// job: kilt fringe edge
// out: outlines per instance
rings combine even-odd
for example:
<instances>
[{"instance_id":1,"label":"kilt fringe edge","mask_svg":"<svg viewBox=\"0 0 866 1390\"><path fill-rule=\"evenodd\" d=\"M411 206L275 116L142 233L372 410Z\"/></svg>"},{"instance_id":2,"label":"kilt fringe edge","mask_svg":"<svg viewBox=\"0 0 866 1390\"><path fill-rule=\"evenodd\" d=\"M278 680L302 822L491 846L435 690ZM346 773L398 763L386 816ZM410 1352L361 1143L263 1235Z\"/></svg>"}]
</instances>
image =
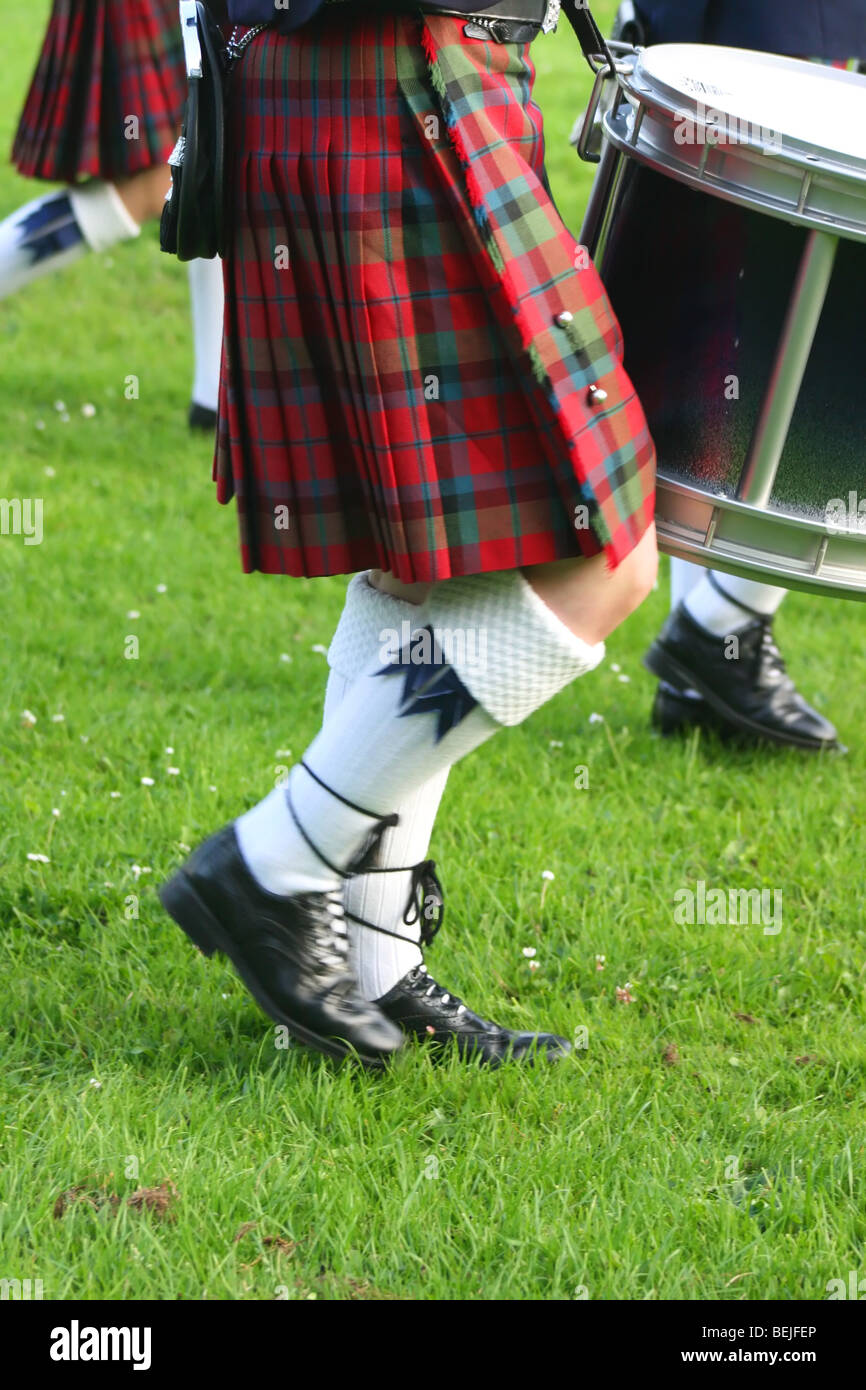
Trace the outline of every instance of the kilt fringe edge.
<instances>
[{"instance_id":1,"label":"kilt fringe edge","mask_svg":"<svg viewBox=\"0 0 866 1390\"><path fill-rule=\"evenodd\" d=\"M520 302L505 260L496 241L484 195L472 165L472 160L462 136L456 111L449 97L447 85L440 64L439 49L431 29L431 21L424 20L422 26L422 47L426 59L432 89L437 97L448 137L460 165L465 181L467 198L482 237L484 248L488 255L518 331L521 345L528 358L534 381L543 391L547 402L555 416L575 470L575 479L583 504L587 507L592 529L605 549L612 544L612 536L594 495L581 481L577 449L574 438L564 426L555 391L530 328L520 310Z\"/></svg>"}]
</instances>

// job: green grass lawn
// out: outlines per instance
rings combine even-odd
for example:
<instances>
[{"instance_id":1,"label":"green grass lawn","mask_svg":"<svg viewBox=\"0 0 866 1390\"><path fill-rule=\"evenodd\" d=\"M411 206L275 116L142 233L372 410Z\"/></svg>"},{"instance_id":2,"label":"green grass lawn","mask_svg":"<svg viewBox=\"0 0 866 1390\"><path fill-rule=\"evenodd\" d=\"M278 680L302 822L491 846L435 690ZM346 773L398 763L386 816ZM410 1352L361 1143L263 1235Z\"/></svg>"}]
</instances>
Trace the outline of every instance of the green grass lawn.
<instances>
[{"instance_id":1,"label":"green grass lawn","mask_svg":"<svg viewBox=\"0 0 866 1390\"><path fill-rule=\"evenodd\" d=\"M609 643L606 665L454 771L433 846L447 886L448 920L428 963L444 983L507 1025L549 1027L587 1043L554 1070L486 1072L410 1051L384 1076L370 1077L298 1049L277 1050L273 1030L225 963L203 960L160 910L154 886L201 837L259 798L317 730L327 667L322 654L340 610L344 580L298 581L240 575L234 513L214 503L208 443L189 437L184 424L191 369L185 269L159 253L153 229L137 242L0 304L2 372L0 495L44 498L45 543L0 538L0 945L3 987L0 1003L0 1277L42 1279L46 1298L825 1299L828 1280L866 1274L864 1180L864 617L859 605L792 595L778 619L778 636L803 691L837 722L849 756L822 760L781 752L726 752L702 739L669 747L647 729L652 686L639 661L667 609L666 583ZM554 191L565 218L576 229L590 178L565 141L589 81L570 30L534 46ZM782 928L678 925L673 895L703 878L710 886L774 888L784 895ZM45 0L12 0L7 17L0 145L7 149L36 50ZM0 171L0 215L33 192L7 167ZM140 399L124 399L127 375L140 377ZM138 660L124 657L129 635L139 638ZM589 788L575 788L577 766L588 768Z\"/></svg>"}]
</instances>

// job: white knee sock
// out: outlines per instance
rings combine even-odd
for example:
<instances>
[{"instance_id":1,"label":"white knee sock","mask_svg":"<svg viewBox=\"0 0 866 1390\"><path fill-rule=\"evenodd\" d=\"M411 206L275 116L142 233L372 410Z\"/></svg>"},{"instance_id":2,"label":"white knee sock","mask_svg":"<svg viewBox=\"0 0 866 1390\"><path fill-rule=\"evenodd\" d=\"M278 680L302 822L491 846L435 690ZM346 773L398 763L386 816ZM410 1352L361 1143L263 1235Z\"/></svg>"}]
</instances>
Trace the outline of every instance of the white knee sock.
<instances>
[{"instance_id":1,"label":"white knee sock","mask_svg":"<svg viewBox=\"0 0 866 1390\"><path fill-rule=\"evenodd\" d=\"M0 299L7 297L28 284L56 270L62 269L83 257L88 249L100 251L117 241L138 235L139 229L128 213L117 191L112 185L96 181L76 188L62 189L40 196L15 211L0 223Z\"/></svg>"},{"instance_id":2,"label":"white knee sock","mask_svg":"<svg viewBox=\"0 0 866 1390\"><path fill-rule=\"evenodd\" d=\"M355 875L345 883L344 899L360 989L364 998L376 1001L423 961L420 943L420 922L416 914L407 924L404 920L414 884L410 868L426 859L434 822L448 777L448 768L429 779L394 807L399 823L383 833L377 858L377 867L389 871ZM404 622L414 627L419 619L417 606L372 588L366 574L357 575L348 586L346 604L328 654L331 669L325 697L324 723L328 722L355 679L360 676L386 640L388 630L399 632ZM400 937L362 927L356 919L377 925Z\"/></svg>"},{"instance_id":3,"label":"white knee sock","mask_svg":"<svg viewBox=\"0 0 866 1390\"><path fill-rule=\"evenodd\" d=\"M354 683L290 777L283 807L279 807L279 789L236 823L241 850L252 873L272 892L290 893L335 887L339 877L368 845L375 819L388 816L406 797L494 734L500 725L517 724L576 677L594 668L604 656L603 643L592 648L573 635L539 598L517 570L447 581L436 586L417 615L427 632L401 649L382 653ZM267 821L280 821L277 834L265 835ZM277 864L272 845L282 843L281 863Z\"/></svg>"},{"instance_id":4,"label":"white knee sock","mask_svg":"<svg viewBox=\"0 0 866 1390\"><path fill-rule=\"evenodd\" d=\"M785 589L723 573L713 573L713 578L706 576L688 593L684 601L687 610L696 623L715 636L724 637L741 631L755 621L755 613L770 617L775 613L787 593Z\"/></svg>"},{"instance_id":5,"label":"white knee sock","mask_svg":"<svg viewBox=\"0 0 866 1390\"><path fill-rule=\"evenodd\" d=\"M86 243L93 252L103 252L119 242L137 238L140 233L140 226L130 214L117 189L113 184L99 180L95 180L69 189L70 202Z\"/></svg>"},{"instance_id":6,"label":"white knee sock","mask_svg":"<svg viewBox=\"0 0 866 1390\"><path fill-rule=\"evenodd\" d=\"M217 257L210 260L197 259L188 263L194 345L195 369L191 400L206 409L216 411L218 402L223 332L224 299L222 261Z\"/></svg>"},{"instance_id":7,"label":"white knee sock","mask_svg":"<svg viewBox=\"0 0 866 1390\"><path fill-rule=\"evenodd\" d=\"M117 242L137 236L140 229L130 215L113 185L98 181L45 194L16 210L0 224L0 300L30 283L56 270L62 269L83 257L87 250L103 251Z\"/></svg>"},{"instance_id":8,"label":"white knee sock","mask_svg":"<svg viewBox=\"0 0 866 1390\"><path fill-rule=\"evenodd\" d=\"M706 575L706 570L701 566L673 556L670 561L670 586L671 608L675 609L686 596Z\"/></svg>"}]
</instances>

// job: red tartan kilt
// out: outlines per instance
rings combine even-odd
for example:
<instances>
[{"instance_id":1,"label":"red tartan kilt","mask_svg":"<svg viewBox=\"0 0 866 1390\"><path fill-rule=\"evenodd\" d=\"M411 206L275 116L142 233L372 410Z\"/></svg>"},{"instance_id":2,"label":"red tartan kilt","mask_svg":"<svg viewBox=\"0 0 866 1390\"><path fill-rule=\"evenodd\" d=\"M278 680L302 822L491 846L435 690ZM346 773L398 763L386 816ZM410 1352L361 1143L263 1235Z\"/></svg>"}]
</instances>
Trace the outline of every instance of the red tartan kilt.
<instances>
[{"instance_id":1,"label":"red tartan kilt","mask_svg":"<svg viewBox=\"0 0 866 1390\"><path fill-rule=\"evenodd\" d=\"M116 180L166 162L179 133L187 89L177 0L56 0L13 146L12 161L24 176L69 183L88 177Z\"/></svg>"},{"instance_id":2,"label":"red tartan kilt","mask_svg":"<svg viewBox=\"0 0 866 1390\"><path fill-rule=\"evenodd\" d=\"M237 498L244 569L312 576L381 568L410 583L526 566L606 549L614 564L636 544L652 519L653 452L640 407L622 370L619 329L593 267L574 274L575 243L562 226L545 188L541 113L531 100L532 69L527 47L478 44L471 58L486 89L478 97L494 126L484 136L484 151L508 141L507 188L499 191L499 231L516 237L511 280L541 300L536 368L549 370L560 396L579 401L580 421L563 443L553 409L538 386L515 317L496 281L444 122L425 122L436 113L417 17L399 15L336 21L331 13L284 39L269 32L254 39L234 75L229 196L235 225L226 267L227 327L214 473L220 502ZM590 350L551 347L556 312L573 304ZM607 419L582 422L588 384L598 379L611 389ZM542 243L516 246L540 206ZM461 42L462 23L438 19L440 39ZM575 439L584 452L584 476L568 452ZM577 507L602 522L577 525ZM474 168L497 167L482 153Z\"/></svg>"}]
</instances>

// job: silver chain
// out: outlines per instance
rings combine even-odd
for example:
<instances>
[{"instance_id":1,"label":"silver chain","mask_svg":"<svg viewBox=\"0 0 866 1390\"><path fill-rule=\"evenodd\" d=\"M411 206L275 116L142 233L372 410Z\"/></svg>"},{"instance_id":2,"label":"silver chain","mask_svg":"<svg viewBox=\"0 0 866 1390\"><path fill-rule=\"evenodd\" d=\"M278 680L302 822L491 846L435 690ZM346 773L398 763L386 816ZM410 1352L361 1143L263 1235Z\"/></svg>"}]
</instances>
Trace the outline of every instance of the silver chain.
<instances>
[{"instance_id":1,"label":"silver chain","mask_svg":"<svg viewBox=\"0 0 866 1390\"><path fill-rule=\"evenodd\" d=\"M241 26L235 26L227 46L227 55L230 62L234 62L241 57L246 48L253 39L270 26L266 22L255 26L247 32L241 40L237 40L236 36Z\"/></svg>"}]
</instances>

